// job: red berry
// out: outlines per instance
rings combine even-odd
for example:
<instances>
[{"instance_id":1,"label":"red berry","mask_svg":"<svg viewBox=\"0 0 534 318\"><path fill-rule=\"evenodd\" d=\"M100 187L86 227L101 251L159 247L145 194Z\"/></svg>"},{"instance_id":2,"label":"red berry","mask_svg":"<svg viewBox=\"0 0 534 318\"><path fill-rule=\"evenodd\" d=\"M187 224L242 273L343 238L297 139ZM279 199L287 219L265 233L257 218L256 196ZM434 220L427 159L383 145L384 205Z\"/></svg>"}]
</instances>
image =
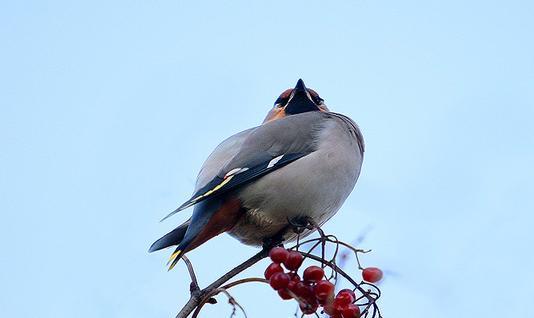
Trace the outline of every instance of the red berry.
<instances>
[{"instance_id":1,"label":"red berry","mask_svg":"<svg viewBox=\"0 0 534 318\"><path fill-rule=\"evenodd\" d=\"M336 307L332 304L330 304L323 307L324 308L324 312L330 316L332 318L342 318L341 315L341 307Z\"/></svg>"},{"instance_id":2,"label":"red berry","mask_svg":"<svg viewBox=\"0 0 534 318\"><path fill-rule=\"evenodd\" d=\"M374 267L369 267L364 269L362 273L363 279L364 280L368 282L375 283L381 280L383 276L383 272L378 268Z\"/></svg>"},{"instance_id":3,"label":"red berry","mask_svg":"<svg viewBox=\"0 0 534 318\"><path fill-rule=\"evenodd\" d=\"M319 305L316 297L313 290L313 287L307 285L302 282L297 283L295 294L300 301L300 307L301 311L305 314L310 314L315 313Z\"/></svg>"},{"instance_id":4,"label":"red berry","mask_svg":"<svg viewBox=\"0 0 534 318\"><path fill-rule=\"evenodd\" d=\"M350 294L353 300L353 302L356 298L356 296L353 290L349 289L343 289L338 292L338 296L341 293L346 293Z\"/></svg>"},{"instance_id":5,"label":"red berry","mask_svg":"<svg viewBox=\"0 0 534 318\"><path fill-rule=\"evenodd\" d=\"M298 252L294 251L290 251L288 255L286 260L283 263L285 267L289 270L297 270L301 265L303 261L303 256Z\"/></svg>"},{"instance_id":6,"label":"red berry","mask_svg":"<svg viewBox=\"0 0 534 318\"><path fill-rule=\"evenodd\" d=\"M269 282L272 288L276 290L284 289L288 287L288 282L289 284L290 279L288 274L282 272L278 272L278 273L273 274L269 280Z\"/></svg>"},{"instance_id":7,"label":"red berry","mask_svg":"<svg viewBox=\"0 0 534 318\"><path fill-rule=\"evenodd\" d=\"M301 282L299 275L295 273L288 273L289 277L290 277L290 281L288 285L288 289L293 292L295 292L296 289L295 288L298 283Z\"/></svg>"},{"instance_id":8,"label":"red berry","mask_svg":"<svg viewBox=\"0 0 534 318\"><path fill-rule=\"evenodd\" d=\"M290 280L290 282L288 284L287 289L294 293L295 293L297 289L297 285L298 283L292 280Z\"/></svg>"},{"instance_id":9,"label":"red berry","mask_svg":"<svg viewBox=\"0 0 534 318\"><path fill-rule=\"evenodd\" d=\"M284 300L288 300L293 298L289 293L287 288L283 289L281 289L277 291L280 297Z\"/></svg>"},{"instance_id":10,"label":"red berry","mask_svg":"<svg viewBox=\"0 0 534 318\"><path fill-rule=\"evenodd\" d=\"M360 310L358 306L354 304L349 304L348 306L343 309L341 313L343 318L359 318L360 316Z\"/></svg>"},{"instance_id":11,"label":"red berry","mask_svg":"<svg viewBox=\"0 0 534 318\"><path fill-rule=\"evenodd\" d=\"M321 268L317 266L310 266L304 270L303 277L305 281L310 281L314 282L319 281L324 277L324 270Z\"/></svg>"},{"instance_id":12,"label":"red berry","mask_svg":"<svg viewBox=\"0 0 534 318\"><path fill-rule=\"evenodd\" d=\"M303 314L311 314L315 313L318 307L318 305L317 304L301 303L299 305L301 310Z\"/></svg>"},{"instance_id":13,"label":"red berry","mask_svg":"<svg viewBox=\"0 0 534 318\"><path fill-rule=\"evenodd\" d=\"M316 296L318 300L325 300L331 295L333 295L335 287L332 283L326 280L322 280L318 281L314 288L314 291Z\"/></svg>"},{"instance_id":14,"label":"red berry","mask_svg":"<svg viewBox=\"0 0 534 318\"><path fill-rule=\"evenodd\" d=\"M352 291L342 290L337 295L334 300L334 304L336 307L339 306L344 307L351 303L355 300L353 296L351 295L353 294Z\"/></svg>"},{"instance_id":15,"label":"red berry","mask_svg":"<svg viewBox=\"0 0 534 318\"><path fill-rule=\"evenodd\" d=\"M282 267L278 264L274 263L271 263L267 268L264 273L264 277L268 280L270 279L273 274L281 272L283 273L284 271Z\"/></svg>"},{"instance_id":16,"label":"red berry","mask_svg":"<svg viewBox=\"0 0 534 318\"><path fill-rule=\"evenodd\" d=\"M305 303L313 307L318 306L318 302L313 290L313 287L307 285L302 282L299 282L294 286L292 291L300 301Z\"/></svg>"},{"instance_id":17,"label":"red berry","mask_svg":"<svg viewBox=\"0 0 534 318\"><path fill-rule=\"evenodd\" d=\"M287 274L289 275L291 280L297 282L297 283L301 281L301 279L299 275L295 272L292 272Z\"/></svg>"},{"instance_id":18,"label":"red berry","mask_svg":"<svg viewBox=\"0 0 534 318\"><path fill-rule=\"evenodd\" d=\"M285 262L289 254L289 251L281 247L274 247L276 248L271 249L269 253L269 256L274 263L278 263L279 264Z\"/></svg>"},{"instance_id":19,"label":"red berry","mask_svg":"<svg viewBox=\"0 0 534 318\"><path fill-rule=\"evenodd\" d=\"M320 305L325 306L332 304L334 299L334 295L332 294L329 295L329 296L324 299L321 299L317 298L318 301Z\"/></svg>"},{"instance_id":20,"label":"red berry","mask_svg":"<svg viewBox=\"0 0 534 318\"><path fill-rule=\"evenodd\" d=\"M294 292L297 296L302 298L305 299L309 299L307 298L314 299L315 297L315 293L314 295L313 287L307 285L302 282L297 282L294 288Z\"/></svg>"}]
</instances>

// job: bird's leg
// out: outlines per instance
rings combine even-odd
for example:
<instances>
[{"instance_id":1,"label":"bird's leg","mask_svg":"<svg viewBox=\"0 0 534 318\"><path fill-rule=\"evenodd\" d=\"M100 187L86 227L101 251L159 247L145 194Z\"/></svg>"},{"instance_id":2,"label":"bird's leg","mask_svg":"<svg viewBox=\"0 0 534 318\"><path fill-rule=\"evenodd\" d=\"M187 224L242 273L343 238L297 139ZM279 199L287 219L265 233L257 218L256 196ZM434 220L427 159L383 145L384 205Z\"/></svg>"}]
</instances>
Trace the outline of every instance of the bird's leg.
<instances>
[{"instance_id":1,"label":"bird's leg","mask_svg":"<svg viewBox=\"0 0 534 318\"><path fill-rule=\"evenodd\" d=\"M313 218L309 217L305 217L305 218L308 223L307 229L311 229L312 230L314 229L318 231L322 239L326 238L326 236L324 232L321 228L320 226Z\"/></svg>"},{"instance_id":2,"label":"bird's leg","mask_svg":"<svg viewBox=\"0 0 534 318\"><path fill-rule=\"evenodd\" d=\"M300 244L300 235L306 230L317 230L320 236L319 241L321 245L321 259L325 259L327 237L322 229L321 229L319 224L312 218L308 216L303 216L305 217L300 217L292 219L288 219L288 223L292 226L295 233L297 233L297 246L301 245ZM323 263L322 265L323 269L325 266ZM311 249L315 248L315 246Z\"/></svg>"},{"instance_id":3,"label":"bird's leg","mask_svg":"<svg viewBox=\"0 0 534 318\"><path fill-rule=\"evenodd\" d=\"M307 229L309 224L307 218L303 217L294 217L296 218L288 219L290 218L287 219L288 223L291 228L295 233L300 234L305 230Z\"/></svg>"},{"instance_id":4,"label":"bird's leg","mask_svg":"<svg viewBox=\"0 0 534 318\"><path fill-rule=\"evenodd\" d=\"M273 236L269 238L263 240L263 244L262 246L263 250L269 251L274 247L279 246L283 246L284 238L284 237L287 232L291 227L292 226L288 225L283 228L277 233Z\"/></svg>"},{"instance_id":5,"label":"bird's leg","mask_svg":"<svg viewBox=\"0 0 534 318\"><path fill-rule=\"evenodd\" d=\"M284 227L276 234L270 238L264 239L262 247L268 251L274 247L279 246L283 246L284 236L291 230L299 235L303 233L306 230L312 230L317 229L321 234L322 237L324 234L317 223L310 217L296 217L291 219L287 219L288 224Z\"/></svg>"}]
</instances>

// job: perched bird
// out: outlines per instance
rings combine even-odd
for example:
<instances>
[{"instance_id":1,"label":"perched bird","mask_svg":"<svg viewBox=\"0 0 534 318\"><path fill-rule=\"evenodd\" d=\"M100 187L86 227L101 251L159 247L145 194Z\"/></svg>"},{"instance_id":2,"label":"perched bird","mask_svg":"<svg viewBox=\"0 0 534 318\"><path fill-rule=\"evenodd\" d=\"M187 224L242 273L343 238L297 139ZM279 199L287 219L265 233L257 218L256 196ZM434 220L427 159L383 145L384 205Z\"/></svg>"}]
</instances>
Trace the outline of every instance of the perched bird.
<instances>
[{"instance_id":1,"label":"perched bird","mask_svg":"<svg viewBox=\"0 0 534 318\"><path fill-rule=\"evenodd\" d=\"M322 98L313 90L306 87L300 78L294 88L285 90L278 98L261 125L238 133L223 141L209 156L199 172L193 196L165 218L194 205L194 211L190 219L152 244L150 252L177 245L171 257L169 270L173 268L183 254L197 247L217 235L226 232L245 244L259 246L287 227L290 220L304 217L311 218L318 224L323 224L337 212L354 187L360 173L364 150L364 141L358 126L347 116L329 111ZM280 237L287 242L297 238L294 231L288 231Z\"/></svg>"}]
</instances>

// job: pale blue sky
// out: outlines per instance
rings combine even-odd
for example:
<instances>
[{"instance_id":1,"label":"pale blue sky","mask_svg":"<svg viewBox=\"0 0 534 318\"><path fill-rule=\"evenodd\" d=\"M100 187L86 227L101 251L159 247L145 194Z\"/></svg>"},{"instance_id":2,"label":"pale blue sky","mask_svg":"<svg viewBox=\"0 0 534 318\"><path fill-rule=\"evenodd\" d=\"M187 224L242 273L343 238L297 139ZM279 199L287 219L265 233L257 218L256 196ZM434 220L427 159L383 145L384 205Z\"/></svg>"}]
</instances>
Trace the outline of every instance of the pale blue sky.
<instances>
[{"instance_id":1,"label":"pale blue sky","mask_svg":"<svg viewBox=\"0 0 534 318\"><path fill-rule=\"evenodd\" d=\"M348 115L360 124L368 146L359 185L325 229L348 241L370 228L361 247L375 249L362 262L387 269L381 305L385 317L527 317L534 289L533 226L534 196L534 4L530 1L350 1L189 1L1 1L0 8L0 208L2 219L0 226L0 311L4 317L171 317L186 300L189 281L182 265L168 274L164 265L169 253L146 254L149 243L189 216L189 210L161 224L158 220L189 197L198 170L206 156L225 137L259 123L279 93L302 77L308 86L317 89L331 109ZM203 285L256 251L223 234L190 254ZM282 303L267 286L237 288L234 294L252 317L292 317L294 303ZM205 317L228 317L231 308L223 302L206 310ZM246 275L260 275L267 262L252 269Z\"/></svg>"}]
</instances>

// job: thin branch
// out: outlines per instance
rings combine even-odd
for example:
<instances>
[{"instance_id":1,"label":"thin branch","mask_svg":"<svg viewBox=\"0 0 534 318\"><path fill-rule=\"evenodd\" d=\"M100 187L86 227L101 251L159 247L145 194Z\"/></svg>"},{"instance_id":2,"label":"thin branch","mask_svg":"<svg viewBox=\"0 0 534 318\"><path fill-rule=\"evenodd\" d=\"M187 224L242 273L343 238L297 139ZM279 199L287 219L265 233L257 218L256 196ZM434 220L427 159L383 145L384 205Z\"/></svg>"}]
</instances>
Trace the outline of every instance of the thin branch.
<instances>
[{"instance_id":1,"label":"thin branch","mask_svg":"<svg viewBox=\"0 0 534 318\"><path fill-rule=\"evenodd\" d=\"M176 316L176 318L187 318L193 311L198 312L201 308L211 297L212 292L232 278L264 258L268 256L270 248L263 248L262 250L241 264L229 271L207 287L201 290L191 292L191 296L189 300ZM190 262L186 261L186 265L189 267Z\"/></svg>"},{"instance_id":2,"label":"thin branch","mask_svg":"<svg viewBox=\"0 0 534 318\"><path fill-rule=\"evenodd\" d=\"M213 290L210 294L206 295L206 298L210 299L212 297L220 293L224 293L228 298L228 302L233 306L233 311L231 317L235 317L236 307L237 307L242 311L245 317L246 318L247 318L247 315L244 309L227 290L223 287ZM201 304L200 304L193 314L192 318L197 318L198 314L200 313L201 309L205 303Z\"/></svg>"},{"instance_id":3,"label":"thin branch","mask_svg":"<svg viewBox=\"0 0 534 318\"><path fill-rule=\"evenodd\" d=\"M190 288L191 292L200 291L200 289L196 275L192 264L188 258L184 255L183 254L182 258L188 270L189 274L191 278L191 283Z\"/></svg>"},{"instance_id":4,"label":"thin branch","mask_svg":"<svg viewBox=\"0 0 534 318\"><path fill-rule=\"evenodd\" d=\"M265 248L250 258L227 273L204 289L205 290L211 290L219 287L226 282L232 278L248 268L269 255L270 248Z\"/></svg>"},{"instance_id":5,"label":"thin branch","mask_svg":"<svg viewBox=\"0 0 534 318\"><path fill-rule=\"evenodd\" d=\"M228 289L234 287L241 284L252 282L259 282L268 284L269 282L268 280L261 278L247 278L239 280L238 280L231 283L227 284L221 288Z\"/></svg>"},{"instance_id":6,"label":"thin branch","mask_svg":"<svg viewBox=\"0 0 534 318\"><path fill-rule=\"evenodd\" d=\"M223 288L219 288L218 290L226 295L228 298L229 303L233 306L232 318L233 316L234 318L236 310L235 307L237 307L241 310L245 317L246 318L247 318L247 315L244 309L236 300L233 296L231 296L229 292Z\"/></svg>"}]
</instances>

